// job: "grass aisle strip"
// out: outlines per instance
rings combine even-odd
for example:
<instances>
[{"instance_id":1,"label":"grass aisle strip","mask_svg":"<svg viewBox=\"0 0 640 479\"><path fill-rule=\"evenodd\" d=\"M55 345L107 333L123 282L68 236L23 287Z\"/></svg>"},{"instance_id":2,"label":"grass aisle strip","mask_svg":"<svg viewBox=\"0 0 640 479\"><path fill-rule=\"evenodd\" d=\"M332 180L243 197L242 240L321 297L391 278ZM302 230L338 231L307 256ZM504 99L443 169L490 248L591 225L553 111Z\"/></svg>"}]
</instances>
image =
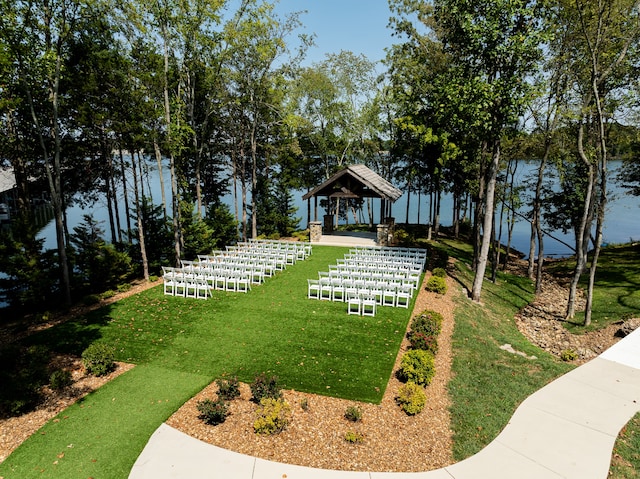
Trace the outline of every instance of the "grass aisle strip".
<instances>
[{"instance_id":1,"label":"grass aisle strip","mask_svg":"<svg viewBox=\"0 0 640 479\"><path fill-rule=\"evenodd\" d=\"M84 479L88 477L122 479L127 477L134 463L154 430L187 400L209 383L210 377L167 370L149 365L141 365L117 378L84 399L65 410L24 443L0 465L0 477L7 479L51 478Z\"/></svg>"}]
</instances>

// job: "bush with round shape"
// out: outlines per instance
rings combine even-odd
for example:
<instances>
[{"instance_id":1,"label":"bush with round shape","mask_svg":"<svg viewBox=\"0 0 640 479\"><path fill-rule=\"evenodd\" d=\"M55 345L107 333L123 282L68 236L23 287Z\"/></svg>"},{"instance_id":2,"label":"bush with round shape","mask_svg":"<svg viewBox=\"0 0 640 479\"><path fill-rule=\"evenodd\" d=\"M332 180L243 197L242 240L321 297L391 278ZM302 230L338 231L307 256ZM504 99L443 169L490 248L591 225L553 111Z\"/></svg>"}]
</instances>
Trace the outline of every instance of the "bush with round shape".
<instances>
[{"instance_id":1,"label":"bush with round shape","mask_svg":"<svg viewBox=\"0 0 640 479\"><path fill-rule=\"evenodd\" d=\"M113 348L107 344L98 342L91 345L82 353L82 361L87 373L96 376L102 376L109 373L115 369L115 352Z\"/></svg>"},{"instance_id":2,"label":"bush with round shape","mask_svg":"<svg viewBox=\"0 0 640 479\"><path fill-rule=\"evenodd\" d=\"M197 403L197 408L200 413L199 418L207 424L215 426L224 422L229 414L227 404L222 398L215 401L210 399L205 399Z\"/></svg>"},{"instance_id":3,"label":"bush with round shape","mask_svg":"<svg viewBox=\"0 0 640 479\"><path fill-rule=\"evenodd\" d=\"M435 355L438 350L438 346L437 337L434 335L429 335L421 332L411 331L408 337L410 344L411 349L418 349L428 351Z\"/></svg>"},{"instance_id":4,"label":"bush with round shape","mask_svg":"<svg viewBox=\"0 0 640 479\"><path fill-rule=\"evenodd\" d=\"M436 336L440 334L443 320L443 316L437 312L429 310L425 310L419 315L415 317L411 324L411 332L421 332L428 336Z\"/></svg>"},{"instance_id":5,"label":"bush with round shape","mask_svg":"<svg viewBox=\"0 0 640 479\"><path fill-rule=\"evenodd\" d=\"M252 393L252 400L257 403L260 403L265 398L278 399L282 397L282 392L278 382L277 376L267 376L266 374L262 373L255 378L254 382L249 385Z\"/></svg>"},{"instance_id":6,"label":"bush with round shape","mask_svg":"<svg viewBox=\"0 0 640 479\"><path fill-rule=\"evenodd\" d=\"M344 438L346 442L354 444L360 444L364 442L364 435L360 433L352 431L347 431L345 434Z\"/></svg>"},{"instance_id":7,"label":"bush with round shape","mask_svg":"<svg viewBox=\"0 0 640 479\"><path fill-rule=\"evenodd\" d=\"M426 287L426 291L434 292L438 294L446 294L447 290L447 285L445 279L441 277L437 276L431 276L427 282Z\"/></svg>"},{"instance_id":8,"label":"bush with round shape","mask_svg":"<svg viewBox=\"0 0 640 479\"><path fill-rule=\"evenodd\" d=\"M354 422L356 422L361 421L362 417L362 411L360 407L356 406L349 406L346 410L344 416L347 420Z\"/></svg>"},{"instance_id":9,"label":"bush with round shape","mask_svg":"<svg viewBox=\"0 0 640 479\"><path fill-rule=\"evenodd\" d=\"M419 385L426 386L430 384L435 374L435 363L433 354L427 351L417 349L405 352L401 360L400 368L397 373L398 379L405 382L413 382Z\"/></svg>"},{"instance_id":10,"label":"bush with round shape","mask_svg":"<svg viewBox=\"0 0 640 479\"><path fill-rule=\"evenodd\" d=\"M438 268L434 268L432 272L432 275L436 277L446 278L447 274L445 269L441 267L436 267Z\"/></svg>"},{"instance_id":11,"label":"bush with round shape","mask_svg":"<svg viewBox=\"0 0 640 479\"><path fill-rule=\"evenodd\" d=\"M414 415L420 413L424 408L426 404L426 395L424 389L420 386L413 382L407 382L405 385L401 386L395 399L397 403L407 415Z\"/></svg>"},{"instance_id":12,"label":"bush with round shape","mask_svg":"<svg viewBox=\"0 0 640 479\"><path fill-rule=\"evenodd\" d=\"M73 383L72 375L70 371L63 369L58 369L53 372L50 377L49 382L49 386L52 390L57 391L61 391L72 385Z\"/></svg>"},{"instance_id":13,"label":"bush with round shape","mask_svg":"<svg viewBox=\"0 0 640 479\"><path fill-rule=\"evenodd\" d=\"M218 387L218 397L222 399L228 400L232 400L240 396L239 383L237 377L233 377L227 380L223 378L216 379L216 383Z\"/></svg>"},{"instance_id":14,"label":"bush with round shape","mask_svg":"<svg viewBox=\"0 0 640 479\"><path fill-rule=\"evenodd\" d=\"M256 433L262 435L270 435L278 433L286 429L291 419L291 409L288 403L283 399L263 398L260 402L260 406L256 413L256 418L253 425Z\"/></svg>"}]
</instances>

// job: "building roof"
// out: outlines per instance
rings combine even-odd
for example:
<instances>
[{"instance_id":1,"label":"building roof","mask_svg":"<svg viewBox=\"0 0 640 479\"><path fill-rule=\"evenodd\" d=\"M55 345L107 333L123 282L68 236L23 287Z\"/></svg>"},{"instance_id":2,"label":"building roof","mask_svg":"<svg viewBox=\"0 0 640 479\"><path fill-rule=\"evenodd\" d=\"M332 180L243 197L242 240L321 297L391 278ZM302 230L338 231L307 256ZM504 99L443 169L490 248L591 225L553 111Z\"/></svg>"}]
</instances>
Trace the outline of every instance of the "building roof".
<instances>
[{"instance_id":1,"label":"building roof","mask_svg":"<svg viewBox=\"0 0 640 479\"><path fill-rule=\"evenodd\" d=\"M15 177L14 175L13 168L0 168L0 193L13 189L16 185Z\"/></svg>"},{"instance_id":2,"label":"building roof","mask_svg":"<svg viewBox=\"0 0 640 479\"><path fill-rule=\"evenodd\" d=\"M338 172L330 178L304 195L303 201L315 196L323 196L333 198L361 198L366 197L383 198L386 200L395 201L402 196L402 191L363 164L353 164Z\"/></svg>"}]
</instances>

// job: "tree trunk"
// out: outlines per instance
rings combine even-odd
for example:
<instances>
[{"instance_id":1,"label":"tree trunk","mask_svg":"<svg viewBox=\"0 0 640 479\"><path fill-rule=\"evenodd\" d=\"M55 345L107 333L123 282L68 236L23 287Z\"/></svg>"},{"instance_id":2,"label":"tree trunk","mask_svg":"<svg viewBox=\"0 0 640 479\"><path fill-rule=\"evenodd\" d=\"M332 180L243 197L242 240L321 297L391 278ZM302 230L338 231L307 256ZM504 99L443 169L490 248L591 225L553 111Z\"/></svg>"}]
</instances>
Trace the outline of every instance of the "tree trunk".
<instances>
[{"instance_id":1,"label":"tree trunk","mask_svg":"<svg viewBox=\"0 0 640 479\"><path fill-rule=\"evenodd\" d=\"M580 224L576 232L576 264L570 286L566 315L567 320L573 319L575 315L575 305L579 281L586 265L589 235L593 218L592 209L594 185L594 169L584 150L584 122L581 121L579 127L577 145L579 155L585 165L588 169L587 179L588 181L583 208L583 212Z\"/></svg>"},{"instance_id":2,"label":"tree trunk","mask_svg":"<svg viewBox=\"0 0 640 479\"><path fill-rule=\"evenodd\" d=\"M491 241L491 233L493 226L493 222L495 194L500 155L500 142L497 138L493 143L493 149L492 158L487 173L486 189L482 240L480 246L474 280L471 293L472 300L476 302L480 301L482 286L486 269Z\"/></svg>"},{"instance_id":3,"label":"tree trunk","mask_svg":"<svg viewBox=\"0 0 640 479\"><path fill-rule=\"evenodd\" d=\"M158 168L159 181L161 192L161 198L164 216L165 220L166 220L168 216L168 212L163 174L162 154L156 137L154 136L153 140L153 144L155 156Z\"/></svg>"},{"instance_id":4,"label":"tree trunk","mask_svg":"<svg viewBox=\"0 0 640 479\"><path fill-rule=\"evenodd\" d=\"M133 180L134 188L134 193L136 213L138 232L138 238L141 255L143 271L143 276L148 282L149 278L148 261L147 257L143 223L142 220L142 204L141 204L138 186L139 181L136 164L133 151L131 152Z\"/></svg>"},{"instance_id":5,"label":"tree trunk","mask_svg":"<svg viewBox=\"0 0 640 479\"><path fill-rule=\"evenodd\" d=\"M125 215L127 226L127 235L128 243L131 244L131 217L129 203L128 191L126 178L125 167L125 163L123 151L122 146L120 146L119 151L120 162L120 166L122 178L123 188L123 192L125 207Z\"/></svg>"}]
</instances>

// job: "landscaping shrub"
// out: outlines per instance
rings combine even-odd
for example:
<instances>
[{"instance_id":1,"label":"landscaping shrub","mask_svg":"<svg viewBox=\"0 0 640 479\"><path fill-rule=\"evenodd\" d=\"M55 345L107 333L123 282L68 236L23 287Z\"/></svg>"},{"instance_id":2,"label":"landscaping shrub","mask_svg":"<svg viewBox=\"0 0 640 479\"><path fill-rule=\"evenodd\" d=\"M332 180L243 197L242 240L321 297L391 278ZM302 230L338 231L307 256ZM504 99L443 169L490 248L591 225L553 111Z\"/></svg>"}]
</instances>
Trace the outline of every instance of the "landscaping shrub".
<instances>
[{"instance_id":1,"label":"landscaping shrub","mask_svg":"<svg viewBox=\"0 0 640 479\"><path fill-rule=\"evenodd\" d=\"M82 358L83 364L88 373L97 376L105 375L112 371L115 367L115 352L112 347L104 343L94 343L82 352Z\"/></svg>"},{"instance_id":2,"label":"landscaping shrub","mask_svg":"<svg viewBox=\"0 0 640 479\"><path fill-rule=\"evenodd\" d=\"M395 398L397 403L407 415L414 415L420 413L426 405L426 395L424 389L420 386L413 382L408 382L400 388L398 392L398 396Z\"/></svg>"},{"instance_id":3,"label":"landscaping shrub","mask_svg":"<svg viewBox=\"0 0 640 479\"><path fill-rule=\"evenodd\" d=\"M60 369L53 372L50 377L49 382L49 386L52 390L56 391L60 391L72 385L73 381L72 376L70 371L62 369Z\"/></svg>"},{"instance_id":4,"label":"landscaping shrub","mask_svg":"<svg viewBox=\"0 0 640 479\"><path fill-rule=\"evenodd\" d=\"M303 411L308 411L309 407L309 403L307 398L302 398L300 402L300 406Z\"/></svg>"},{"instance_id":5,"label":"landscaping shrub","mask_svg":"<svg viewBox=\"0 0 640 479\"><path fill-rule=\"evenodd\" d=\"M240 396L240 392L238 379L234 377L228 380L221 378L217 379L216 383L218 387L218 397L222 399L228 400L232 400Z\"/></svg>"},{"instance_id":6,"label":"landscaping shrub","mask_svg":"<svg viewBox=\"0 0 640 479\"><path fill-rule=\"evenodd\" d=\"M575 350L571 349L566 349L561 352L560 358L564 361L569 362L574 360L578 358L578 354Z\"/></svg>"},{"instance_id":7,"label":"landscaping shrub","mask_svg":"<svg viewBox=\"0 0 640 479\"><path fill-rule=\"evenodd\" d=\"M349 406L346 410L344 416L347 420L354 422L359 422L362 418L362 410L357 406Z\"/></svg>"},{"instance_id":8,"label":"landscaping shrub","mask_svg":"<svg viewBox=\"0 0 640 479\"><path fill-rule=\"evenodd\" d=\"M278 382L277 376L272 376L268 377L263 373L256 377L254 381L250 386L252 394L252 400L257 403L261 403L263 398L280 399L282 396L282 392Z\"/></svg>"},{"instance_id":9,"label":"landscaping shrub","mask_svg":"<svg viewBox=\"0 0 640 479\"><path fill-rule=\"evenodd\" d=\"M344 437L345 441L350 443L359 444L364 442L364 437L362 434L355 432L351 431L347 431Z\"/></svg>"},{"instance_id":10,"label":"landscaping shrub","mask_svg":"<svg viewBox=\"0 0 640 479\"><path fill-rule=\"evenodd\" d=\"M0 417L18 416L34 408L41 399L40 388L46 384L49 376L48 369L50 354L47 348L43 346L34 346L27 348L20 348L14 344L0 348L0 399Z\"/></svg>"},{"instance_id":11,"label":"landscaping shrub","mask_svg":"<svg viewBox=\"0 0 640 479\"><path fill-rule=\"evenodd\" d=\"M421 332L428 336L436 336L440 334L443 320L443 316L437 312L429 310L425 310L411 322L411 332Z\"/></svg>"},{"instance_id":12,"label":"landscaping shrub","mask_svg":"<svg viewBox=\"0 0 640 479\"><path fill-rule=\"evenodd\" d=\"M432 275L436 277L446 278L447 274L445 269L440 267L436 267L438 268L434 268L432 272Z\"/></svg>"},{"instance_id":13,"label":"landscaping shrub","mask_svg":"<svg viewBox=\"0 0 640 479\"><path fill-rule=\"evenodd\" d=\"M407 382L413 382L419 385L426 386L431 382L435 373L435 364L433 354L427 351L417 349L408 351L402 356L400 368L397 373L398 378L402 381Z\"/></svg>"},{"instance_id":14,"label":"landscaping shrub","mask_svg":"<svg viewBox=\"0 0 640 479\"><path fill-rule=\"evenodd\" d=\"M410 344L411 349L416 349L428 351L435 355L438 350L438 345L437 338L434 334L428 335L423 332L419 331L413 331L409 333L408 337Z\"/></svg>"},{"instance_id":15,"label":"landscaping shrub","mask_svg":"<svg viewBox=\"0 0 640 479\"><path fill-rule=\"evenodd\" d=\"M260 406L256 414L257 416L254 422L254 430L257 434L266 435L270 435L278 433L284 430L289 424L291 417L291 409L288 403L282 398L277 399L271 398L263 398L260 402Z\"/></svg>"},{"instance_id":16,"label":"landscaping shrub","mask_svg":"<svg viewBox=\"0 0 640 479\"><path fill-rule=\"evenodd\" d=\"M222 398L215 401L209 399L205 399L197 403L197 408L200 413L199 418L207 424L215 426L224 422L229 414L227 404Z\"/></svg>"},{"instance_id":17,"label":"landscaping shrub","mask_svg":"<svg viewBox=\"0 0 640 479\"><path fill-rule=\"evenodd\" d=\"M434 292L438 294L446 294L447 290L447 285L445 279L441 277L437 276L431 276L427 282L426 287L426 291Z\"/></svg>"}]
</instances>

